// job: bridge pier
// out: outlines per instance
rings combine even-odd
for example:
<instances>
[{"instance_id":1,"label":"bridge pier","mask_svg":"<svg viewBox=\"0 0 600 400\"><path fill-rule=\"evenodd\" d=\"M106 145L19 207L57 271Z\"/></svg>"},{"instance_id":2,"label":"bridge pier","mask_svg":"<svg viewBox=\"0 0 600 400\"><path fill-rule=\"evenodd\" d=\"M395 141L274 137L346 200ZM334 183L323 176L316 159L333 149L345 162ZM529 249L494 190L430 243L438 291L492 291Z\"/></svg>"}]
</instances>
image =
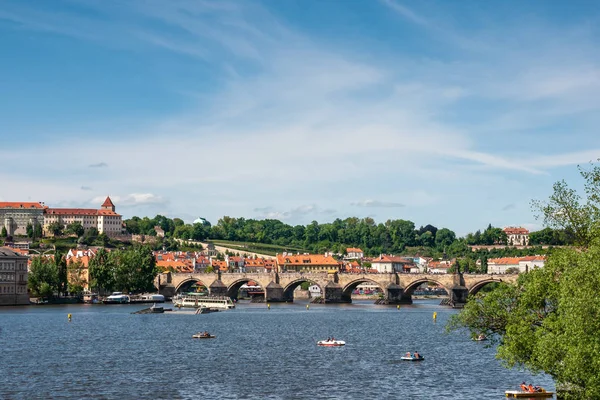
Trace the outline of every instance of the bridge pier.
<instances>
[{"instance_id":1,"label":"bridge pier","mask_svg":"<svg viewBox=\"0 0 600 400\"><path fill-rule=\"evenodd\" d=\"M407 294L402 287L396 284L390 284L385 290L385 300L382 302L385 304L412 304L412 298L411 294Z\"/></svg>"},{"instance_id":2,"label":"bridge pier","mask_svg":"<svg viewBox=\"0 0 600 400\"><path fill-rule=\"evenodd\" d=\"M349 295L344 294L342 286L337 283L333 281L329 281L325 287L323 296L325 304L342 303L351 303L352 301Z\"/></svg>"},{"instance_id":3,"label":"bridge pier","mask_svg":"<svg viewBox=\"0 0 600 400\"><path fill-rule=\"evenodd\" d=\"M268 302L283 302L288 301L284 293L284 288L279 284L272 281L266 286L265 291L265 300ZM293 293L291 298L290 302L293 302Z\"/></svg>"},{"instance_id":4,"label":"bridge pier","mask_svg":"<svg viewBox=\"0 0 600 400\"><path fill-rule=\"evenodd\" d=\"M469 295L469 291L465 286L455 285L450 291L449 296L450 294L450 299L449 304L454 308L463 308L467 301L468 293Z\"/></svg>"},{"instance_id":5,"label":"bridge pier","mask_svg":"<svg viewBox=\"0 0 600 400\"><path fill-rule=\"evenodd\" d=\"M228 289L226 285L220 280L216 280L208 287L209 293L209 295L214 296L227 296L228 294Z\"/></svg>"}]
</instances>

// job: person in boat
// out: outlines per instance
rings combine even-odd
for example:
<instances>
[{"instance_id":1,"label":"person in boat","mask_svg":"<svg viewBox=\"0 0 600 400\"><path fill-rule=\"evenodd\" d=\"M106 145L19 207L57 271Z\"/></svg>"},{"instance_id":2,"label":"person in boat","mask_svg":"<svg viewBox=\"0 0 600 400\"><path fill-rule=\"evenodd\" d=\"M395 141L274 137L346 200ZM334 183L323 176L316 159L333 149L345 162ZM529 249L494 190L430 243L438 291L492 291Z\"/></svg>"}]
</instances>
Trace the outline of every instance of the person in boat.
<instances>
[{"instance_id":1,"label":"person in boat","mask_svg":"<svg viewBox=\"0 0 600 400\"><path fill-rule=\"evenodd\" d=\"M410 357L408 358L412 357L410 352L407 352L405 356L406 357Z\"/></svg>"},{"instance_id":2,"label":"person in boat","mask_svg":"<svg viewBox=\"0 0 600 400\"><path fill-rule=\"evenodd\" d=\"M542 389L537 386L534 387L531 383L528 386L528 392L533 393L540 391Z\"/></svg>"},{"instance_id":3,"label":"person in boat","mask_svg":"<svg viewBox=\"0 0 600 400\"><path fill-rule=\"evenodd\" d=\"M523 381L520 385L521 390L525 392L528 392L529 390L528 386L527 386L526 382Z\"/></svg>"},{"instance_id":4,"label":"person in boat","mask_svg":"<svg viewBox=\"0 0 600 400\"><path fill-rule=\"evenodd\" d=\"M419 359L420 357L419 353L416 351L414 353L414 358Z\"/></svg>"}]
</instances>

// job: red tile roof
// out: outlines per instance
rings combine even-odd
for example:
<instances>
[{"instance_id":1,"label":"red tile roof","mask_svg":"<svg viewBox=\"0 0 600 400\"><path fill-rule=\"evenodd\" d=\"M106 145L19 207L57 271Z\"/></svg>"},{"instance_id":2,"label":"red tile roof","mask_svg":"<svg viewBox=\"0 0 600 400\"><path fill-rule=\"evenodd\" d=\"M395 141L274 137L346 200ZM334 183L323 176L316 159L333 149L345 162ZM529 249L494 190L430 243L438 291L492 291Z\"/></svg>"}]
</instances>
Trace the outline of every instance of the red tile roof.
<instances>
[{"instance_id":1,"label":"red tile roof","mask_svg":"<svg viewBox=\"0 0 600 400\"><path fill-rule=\"evenodd\" d=\"M115 207L109 196L108 195L104 202L101 206L102 207Z\"/></svg>"},{"instance_id":2,"label":"red tile roof","mask_svg":"<svg viewBox=\"0 0 600 400\"><path fill-rule=\"evenodd\" d=\"M363 251L359 248L347 248L346 251L348 253L354 252L355 253L363 253Z\"/></svg>"},{"instance_id":3,"label":"red tile roof","mask_svg":"<svg viewBox=\"0 0 600 400\"><path fill-rule=\"evenodd\" d=\"M520 235L529 234L529 232L526 228L520 227L506 227L502 230L508 235L517 235L522 234Z\"/></svg>"},{"instance_id":4,"label":"red tile roof","mask_svg":"<svg viewBox=\"0 0 600 400\"><path fill-rule=\"evenodd\" d=\"M42 204L38 202L0 202L0 208L15 208L22 209L20 208L27 209L41 209L48 208Z\"/></svg>"}]
</instances>

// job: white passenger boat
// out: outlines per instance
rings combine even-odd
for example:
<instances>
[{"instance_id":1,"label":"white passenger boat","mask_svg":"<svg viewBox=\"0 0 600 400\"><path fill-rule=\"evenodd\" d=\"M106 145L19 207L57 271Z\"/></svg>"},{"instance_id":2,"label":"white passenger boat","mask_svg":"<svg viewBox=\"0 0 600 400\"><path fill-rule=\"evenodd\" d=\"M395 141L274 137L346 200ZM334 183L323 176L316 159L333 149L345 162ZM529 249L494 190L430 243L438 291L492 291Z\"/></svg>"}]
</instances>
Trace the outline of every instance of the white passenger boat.
<instances>
[{"instance_id":1,"label":"white passenger boat","mask_svg":"<svg viewBox=\"0 0 600 400\"><path fill-rule=\"evenodd\" d=\"M103 302L105 304L126 304L130 302L130 296L126 295L121 292L113 292L111 295L106 298Z\"/></svg>"},{"instance_id":2,"label":"white passenger boat","mask_svg":"<svg viewBox=\"0 0 600 400\"><path fill-rule=\"evenodd\" d=\"M199 307L225 310L235 308L235 305L229 296L207 296L201 293L186 293L175 296L172 301L175 307L184 307L199 308Z\"/></svg>"},{"instance_id":3,"label":"white passenger boat","mask_svg":"<svg viewBox=\"0 0 600 400\"><path fill-rule=\"evenodd\" d=\"M141 300L143 301L157 303L163 303L165 302L165 298L163 295L159 294L146 294L141 296Z\"/></svg>"}]
</instances>

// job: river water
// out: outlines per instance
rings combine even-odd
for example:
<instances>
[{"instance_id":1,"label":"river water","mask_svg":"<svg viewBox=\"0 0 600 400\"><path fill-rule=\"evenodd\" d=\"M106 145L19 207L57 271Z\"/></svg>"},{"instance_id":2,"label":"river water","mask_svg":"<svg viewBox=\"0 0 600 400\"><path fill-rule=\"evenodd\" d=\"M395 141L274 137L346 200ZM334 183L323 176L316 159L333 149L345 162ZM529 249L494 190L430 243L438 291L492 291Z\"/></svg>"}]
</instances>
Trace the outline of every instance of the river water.
<instances>
[{"instance_id":1,"label":"river water","mask_svg":"<svg viewBox=\"0 0 600 400\"><path fill-rule=\"evenodd\" d=\"M368 301L358 301L350 305L311 305L308 311L305 303L271 304L270 310L263 304L239 304L235 310L201 315L176 315L172 314L134 315L144 305L79 305L0 308L0 399L349 399L502 399L506 389L514 389L524 379L554 390L550 377L504 369L494 357L495 350L470 339L465 332L444 333L445 323L454 310L437 305L437 301L420 301L400 308L374 305ZM315 343L332 335L348 344L339 348L318 348ZM400 357L407 351L419 351L426 359L421 362L401 362ZM216 335L216 340L193 340L190 335L204 329ZM68 322L67 313L72 313L72 321ZM437 323L431 316L437 311Z\"/></svg>"}]
</instances>

